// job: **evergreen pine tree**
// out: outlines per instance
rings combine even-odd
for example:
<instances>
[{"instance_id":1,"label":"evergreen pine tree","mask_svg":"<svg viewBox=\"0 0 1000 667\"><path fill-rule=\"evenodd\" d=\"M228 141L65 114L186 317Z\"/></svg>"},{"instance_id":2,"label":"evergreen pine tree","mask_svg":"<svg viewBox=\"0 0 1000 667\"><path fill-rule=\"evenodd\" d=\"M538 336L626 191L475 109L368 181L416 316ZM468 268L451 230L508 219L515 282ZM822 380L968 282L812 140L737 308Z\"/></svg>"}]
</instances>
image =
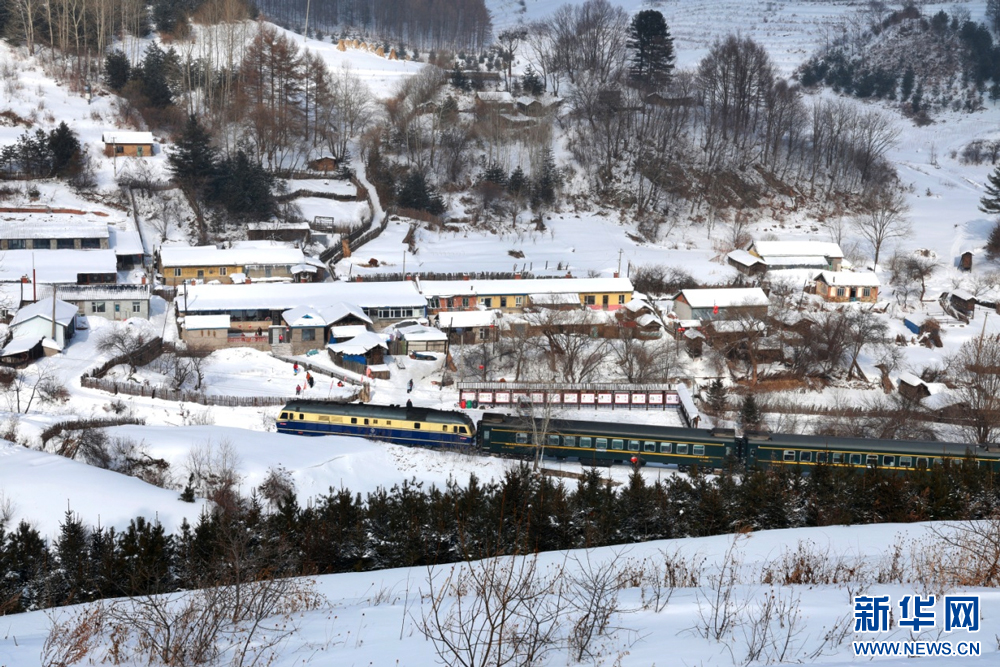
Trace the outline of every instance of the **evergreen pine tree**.
<instances>
[{"instance_id":1,"label":"evergreen pine tree","mask_svg":"<svg viewBox=\"0 0 1000 667\"><path fill-rule=\"evenodd\" d=\"M217 153L212 145L211 136L192 113L188 118L185 128L169 153L167 158L170 169L175 179L185 187L190 188L199 195L216 175L218 158Z\"/></svg>"},{"instance_id":2,"label":"evergreen pine tree","mask_svg":"<svg viewBox=\"0 0 1000 667\"><path fill-rule=\"evenodd\" d=\"M49 580L50 554L45 542L38 531L22 520L16 530L9 535L3 555L2 570L5 574L0 580L3 601L14 601L14 611L25 611L44 608L50 605L50 584Z\"/></svg>"},{"instance_id":3,"label":"evergreen pine tree","mask_svg":"<svg viewBox=\"0 0 1000 667\"><path fill-rule=\"evenodd\" d=\"M499 164L495 163L490 163L480 176L479 179L482 182L492 183L502 187L506 186L507 182L507 175L504 169Z\"/></svg>"},{"instance_id":4,"label":"evergreen pine tree","mask_svg":"<svg viewBox=\"0 0 1000 667\"><path fill-rule=\"evenodd\" d=\"M900 100L905 102L909 97L913 90L915 79L915 75L912 67L908 67L904 73L901 81L900 90Z\"/></svg>"},{"instance_id":5,"label":"evergreen pine tree","mask_svg":"<svg viewBox=\"0 0 1000 667\"><path fill-rule=\"evenodd\" d=\"M553 154L550 148L546 147L543 153L542 162L537 176L532 180L532 206L536 209L552 205L555 201L556 190L559 184L559 175L555 165Z\"/></svg>"},{"instance_id":6,"label":"evergreen pine tree","mask_svg":"<svg viewBox=\"0 0 1000 667\"><path fill-rule=\"evenodd\" d=\"M741 422L744 429L754 429L760 426L762 419L762 415L756 400L753 394L748 394L742 403L740 412Z\"/></svg>"},{"instance_id":7,"label":"evergreen pine tree","mask_svg":"<svg viewBox=\"0 0 1000 667\"><path fill-rule=\"evenodd\" d=\"M986 194L980 199L979 210L984 213L991 215L1000 215L1000 166L997 166L992 173L987 176L987 182L985 185L985 190Z\"/></svg>"},{"instance_id":8,"label":"evergreen pine tree","mask_svg":"<svg viewBox=\"0 0 1000 667\"><path fill-rule=\"evenodd\" d=\"M536 97L542 95L545 90L545 82L529 64L526 69L522 79L522 86L525 93Z\"/></svg>"},{"instance_id":9,"label":"evergreen pine tree","mask_svg":"<svg viewBox=\"0 0 1000 667\"><path fill-rule=\"evenodd\" d=\"M644 10L637 13L631 22L627 46L633 52L629 69L629 77L635 86L645 88L658 88L669 82L674 65L675 57L672 38L665 20L661 12L654 10Z\"/></svg>"},{"instance_id":10,"label":"evergreen pine tree","mask_svg":"<svg viewBox=\"0 0 1000 667\"><path fill-rule=\"evenodd\" d=\"M90 579L90 537L80 518L67 509L64 520L60 527L60 535L56 543L56 553L59 564L59 573L56 585L56 604L73 604L93 600L93 589Z\"/></svg>"},{"instance_id":11,"label":"evergreen pine tree","mask_svg":"<svg viewBox=\"0 0 1000 667\"><path fill-rule=\"evenodd\" d=\"M528 180L522 168L518 165L511 173L507 181L507 188L509 193L516 197L521 195L526 191L528 184Z\"/></svg>"},{"instance_id":12,"label":"evergreen pine tree","mask_svg":"<svg viewBox=\"0 0 1000 667\"><path fill-rule=\"evenodd\" d=\"M79 171L81 158L79 141L75 132L70 129L64 121L48 134L48 147L51 154L52 164L52 173L57 176L64 176L71 175Z\"/></svg>"},{"instance_id":13,"label":"evergreen pine tree","mask_svg":"<svg viewBox=\"0 0 1000 667\"><path fill-rule=\"evenodd\" d=\"M710 384L706 393L707 402L713 413L717 415L722 413L726 409L727 401L727 390L720 379L715 379Z\"/></svg>"},{"instance_id":14,"label":"evergreen pine tree","mask_svg":"<svg viewBox=\"0 0 1000 667\"><path fill-rule=\"evenodd\" d=\"M171 62L167 52L165 52L154 42L147 49L141 68L141 90L151 106L163 109L172 103L172 94L168 81L168 75Z\"/></svg>"},{"instance_id":15,"label":"evergreen pine tree","mask_svg":"<svg viewBox=\"0 0 1000 667\"><path fill-rule=\"evenodd\" d=\"M235 157L225 159L220 163L215 183L214 201L222 205L229 214L239 219L265 219L271 217L277 211L277 204L273 193L274 177L260 165L248 157L244 151L239 150Z\"/></svg>"},{"instance_id":16,"label":"evergreen pine tree","mask_svg":"<svg viewBox=\"0 0 1000 667\"><path fill-rule=\"evenodd\" d=\"M470 89L470 84L469 80L457 63L453 70L450 78L450 82L452 86L460 90L467 91Z\"/></svg>"},{"instance_id":17,"label":"evergreen pine tree","mask_svg":"<svg viewBox=\"0 0 1000 667\"><path fill-rule=\"evenodd\" d=\"M131 66L128 57L120 50L116 50L105 56L104 71L104 81L109 88L116 91L120 90L125 86L129 79L131 72Z\"/></svg>"},{"instance_id":18,"label":"evergreen pine tree","mask_svg":"<svg viewBox=\"0 0 1000 667\"><path fill-rule=\"evenodd\" d=\"M920 113L923 108L922 98L923 94L923 86L921 81L917 86L911 100L911 109L914 114Z\"/></svg>"},{"instance_id":19,"label":"evergreen pine tree","mask_svg":"<svg viewBox=\"0 0 1000 667\"><path fill-rule=\"evenodd\" d=\"M997 221L992 228L987 240L986 249L988 258L992 260L1000 257L1000 221Z\"/></svg>"}]
</instances>

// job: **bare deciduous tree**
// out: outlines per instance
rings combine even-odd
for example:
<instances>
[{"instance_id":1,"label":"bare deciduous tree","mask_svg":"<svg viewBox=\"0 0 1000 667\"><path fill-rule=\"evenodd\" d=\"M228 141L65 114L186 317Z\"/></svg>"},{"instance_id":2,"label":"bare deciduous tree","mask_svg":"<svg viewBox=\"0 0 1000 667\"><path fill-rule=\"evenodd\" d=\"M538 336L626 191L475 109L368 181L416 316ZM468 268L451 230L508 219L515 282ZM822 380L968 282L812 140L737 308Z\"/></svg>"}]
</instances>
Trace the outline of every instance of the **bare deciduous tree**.
<instances>
[{"instance_id":1,"label":"bare deciduous tree","mask_svg":"<svg viewBox=\"0 0 1000 667\"><path fill-rule=\"evenodd\" d=\"M910 232L910 225L907 216L909 208L903 194L898 188L890 186L879 186L866 193L864 200L864 212L852 220L856 232L872 246L874 253L874 266L877 270L880 253L886 241L906 237Z\"/></svg>"},{"instance_id":2,"label":"bare deciduous tree","mask_svg":"<svg viewBox=\"0 0 1000 667\"><path fill-rule=\"evenodd\" d=\"M956 390L966 408L966 419L962 420L961 429L972 442L983 444L994 442L1000 430L1000 336L980 336L979 338L965 342L953 358L948 361L949 375L956 384Z\"/></svg>"}]
</instances>

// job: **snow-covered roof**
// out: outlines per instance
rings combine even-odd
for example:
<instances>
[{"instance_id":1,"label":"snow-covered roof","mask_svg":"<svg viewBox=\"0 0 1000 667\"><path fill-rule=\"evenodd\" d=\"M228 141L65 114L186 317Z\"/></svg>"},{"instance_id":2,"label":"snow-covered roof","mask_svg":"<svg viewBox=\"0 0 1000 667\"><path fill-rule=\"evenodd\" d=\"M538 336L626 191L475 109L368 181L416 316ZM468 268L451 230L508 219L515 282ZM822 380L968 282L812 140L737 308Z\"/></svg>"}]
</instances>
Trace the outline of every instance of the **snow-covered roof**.
<instances>
[{"instance_id":1,"label":"snow-covered roof","mask_svg":"<svg viewBox=\"0 0 1000 667\"><path fill-rule=\"evenodd\" d=\"M968 301L974 300L976 298L971 293L963 289L953 289L950 294L955 297L961 300Z\"/></svg>"},{"instance_id":2,"label":"snow-covered roof","mask_svg":"<svg viewBox=\"0 0 1000 667\"><path fill-rule=\"evenodd\" d=\"M464 280L434 281L430 280L418 281L420 292L428 297L434 297L476 295L483 296L576 293L606 293L633 292L633 286L629 278L554 278L548 279Z\"/></svg>"},{"instance_id":3,"label":"snow-covered roof","mask_svg":"<svg viewBox=\"0 0 1000 667\"><path fill-rule=\"evenodd\" d=\"M749 330L766 331L766 326L763 322L757 321L752 321L746 322L738 320L717 320L710 323L711 328L718 333L735 333L744 332Z\"/></svg>"},{"instance_id":4,"label":"snow-covered roof","mask_svg":"<svg viewBox=\"0 0 1000 667\"><path fill-rule=\"evenodd\" d=\"M964 402L962 395L950 389L946 389L932 394L921 401L922 406L930 410L938 410L960 403Z\"/></svg>"},{"instance_id":5,"label":"snow-covered roof","mask_svg":"<svg viewBox=\"0 0 1000 667\"><path fill-rule=\"evenodd\" d=\"M485 102L498 103L513 103L514 99L510 92L479 92L476 94L477 98Z\"/></svg>"},{"instance_id":6,"label":"snow-covered roof","mask_svg":"<svg viewBox=\"0 0 1000 667\"><path fill-rule=\"evenodd\" d=\"M187 330L228 329L230 326L230 315L189 315L184 317L184 328Z\"/></svg>"},{"instance_id":7,"label":"snow-covered roof","mask_svg":"<svg viewBox=\"0 0 1000 667\"><path fill-rule=\"evenodd\" d=\"M65 283L76 284L78 274L115 274L117 270L117 261L114 251L110 250L11 250L0 252L0 282L10 282L19 281L23 277L31 279L34 264L34 273L39 283Z\"/></svg>"},{"instance_id":8,"label":"snow-covered roof","mask_svg":"<svg viewBox=\"0 0 1000 667\"><path fill-rule=\"evenodd\" d=\"M634 298L623 306L624 308L629 311L634 313L646 309L652 309L652 306L648 302L643 299Z\"/></svg>"},{"instance_id":9,"label":"snow-covered roof","mask_svg":"<svg viewBox=\"0 0 1000 667\"><path fill-rule=\"evenodd\" d=\"M861 286L866 287L879 286L880 282L878 276L872 272L857 273L853 272L844 272L822 271L816 276L816 280L821 280L828 285L835 286Z\"/></svg>"},{"instance_id":10,"label":"snow-covered roof","mask_svg":"<svg viewBox=\"0 0 1000 667\"><path fill-rule=\"evenodd\" d=\"M915 375L907 372L902 372L899 377L899 382L905 384L913 386L918 386L926 383L921 379Z\"/></svg>"},{"instance_id":11,"label":"snow-covered roof","mask_svg":"<svg viewBox=\"0 0 1000 667\"><path fill-rule=\"evenodd\" d=\"M765 292L759 287L752 288L726 288L686 289L681 291L678 296L682 296L692 308L699 308L749 306L765 306L770 303Z\"/></svg>"},{"instance_id":12,"label":"snow-covered roof","mask_svg":"<svg viewBox=\"0 0 1000 667\"><path fill-rule=\"evenodd\" d=\"M348 339L353 338L369 330L365 325L342 325L331 327L330 335L334 339Z\"/></svg>"},{"instance_id":13,"label":"snow-covered roof","mask_svg":"<svg viewBox=\"0 0 1000 667\"><path fill-rule=\"evenodd\" d=\"M77 219L67 220L65 216L61 219L50 218L33 215L26 218L12 220L8 218L0 221L0 239L67 239L88 238L109 239L109 230L107 222L84 219Z\"/></svg>"},{"instance_id":14,"label":"snow-covered roof","mask_svg":"<svg viewBox=\"0 0 1000 667\"><path fill-rule=\"evenodd\" d=\"M134 229L122 230L109 225L109 245L116 255L143 255L144 251L138 231Z\"/></svg>"},{"instance_id":15,"label":"snow-covered roof","mask_svg":"<svg viewBox=\"0 0 1000 667\"><path fill-rule=\"evenodd\" d=\"M279 283L275 284L260 283L237 285L182 285L176 302L189 312L231 311L237 309L253 309L286 310L305 304L321 308L344 302L364 308L423 308L427 301L420 295L412 281L394 281L390 282ZM187 294L186 306L184 299L185 290Z\"/></svg>"},{"instance_id":16,"label":"snow-covered roof","mask_svg":"<svg viewBox=\"0 0 1000 667\"><path fill-rule=\"evenodd\" d=\"M9 356L17 354L21 354L29 351L35 347L42 339L42 337L36 336L23 336L13 338L0 352L0 356Z\"/></svg>"},{"instance_id":17,"label":"snow-covered roof","mask_svg":"<svg viewBox=\"0 0 1000 667\"><path fill-rule=\"evenodd\" d=\"M843 258L843 253L838 243L804 240L806 241L754 241L748 249L763 257L777 257L781 256L790 257L815 256L834 258Z\"/></svg>"},{"instance_id":18,"label":"snow-covered roof","mask_svg":"<svg viewBox=\"0 0 1000 667\"><path fill-rule=\"evenodd\" d=\"M163 267L257 265L283 265L292 266L304 264L304 256L301 250L287 244L269 241L248 241L234 244L231 248L220 249L215 246L161 246L160 254Z\"/></svg>"},{"instance_id":19,"label":"snow-covered roof","mask_svg":"<svg viewBox=\"0 0 1000 667\"><path fill-rule=\"evenodd\" d=\"M528 106L534 103L542 104L539 100L529 96L522 96L515 98L515 102L520 105L524 106Z\"/></svg>"},{"instance_id":20,"label":"snow-covered roof","mask_svg":"<svg viewBox=\"0 0 1000 667\"><path fill-rule=\"evenodd\" d=\"M388 347L383 337L373 332L368 331L361 333L349 340L339 343L330 344L327 346L332 352L350 355L363 354L374 348L379 347L388 348Z\"/></svg>"},{"instance_id":21,"label":"snow-covered roof","mask_svg":"<svg viewBox=\"0 0 1000 667\"><path fill-rule=\"evenodd\" d=\"M296 327L315 326L326 326L337 322L349 316L353 316L371 325L372 321L359 306L344 302L337 302L321 307L305 306L297 306L286 311L282 314L282 318L288 326Z\"/></svg>"},{"instance_id":22,"label":"snow-covered roof","mask_svg":"<svg viewBox=\"0 0 1000 667\"><path fill-rule=\"evenodd\" d=\"M433 341L443 341L447 340L447 334L438 329L421 325L412 325L404 327L395 329L406 341L422 341L426 342Z\"/></svg>"},{"instance_id":23,"label":"snow-covered roof","mask_svg":"<svg viewBox=\"0 0 1000 667\"><path fill-rule=\"evenodd\" d=\"M51 322L53 318L53 305L52 298L48 297L19 309L11 322L11 327L15 327L20 324L37 317ZM55 320L58 325L67 326L73 321L78 311L77 306L56 298L55 309Z\"/></svg>"},{"instance_id":24,"label":"snow-covered roof","mask_svg":"<svg viewBox=\"0 0 1000 667\"><path fill-rule=\"evenodd\" d=\"M56 291L57 297L67 302L126 300L141 301L150 299L150 286L134 284L117 284L115 285L63 285L58 287ZM52 285L39 285L37 291L38 296L52 296ZM24 291L26 295L30 289L30 285Z\"/></svg>"},{"instance_id":25,"label":"snow-covered roof","mask_svg":"<svg viewBox=\"0 0 1000 667\"><path fill-rule=\"evenodd\" d=\"M102 142L109 144L151 144L155 142L151 132L134 131L110 131L102 133Z\"/></svg>"},{"instance_id":26,"label":"snow-covered roof","mask_svg":"<svg viewBox=\"0 0 1000 667\"><path fill-rule=\"evenodd\" d=\"M738 249L730 252L727 256L728 259L744 266L752 266L760 263L764 263L762 259L753 255L747 251L742 249Z\"/></svg>"},{"instance_id":27,"label":"snow-covered roof","mask_svg":"<svg viewBox=\"0 0 1000 667\"><path fill-rule=\"evenodd\" d=\"M764 255L763 262L772 268L779 268L783 266L790 267L823 267L827 265L827 261L824 257L811 255L799 256L782 256Z\"/></svg>"},{"instance_id":28,"label":"snow-covered roof","mask_svg":"<svg viewBox=\"0 0 1000 667\"><path fill-rule=\"evenodd\" d=\"M658 318L654 315L650 313L647 313L642 315L638 318L636 320L637 325L641 327L646 327L650 325L655 324L659 326L662 326Z\"/></svg>"},{"instance_id":29,"label":"snow-covered roof","mask_svg":"<svg viewBox=\"0 0 1000 667\"><path fill-rule=\"evenodd\" d=\"M502 315L501 311L497 310L475 310L471 311L461 311L443 312L436 315L438 327L444 329L450 329L480 327L488 327L496 324L501 321Z\"/></svg>"}]
</instances>

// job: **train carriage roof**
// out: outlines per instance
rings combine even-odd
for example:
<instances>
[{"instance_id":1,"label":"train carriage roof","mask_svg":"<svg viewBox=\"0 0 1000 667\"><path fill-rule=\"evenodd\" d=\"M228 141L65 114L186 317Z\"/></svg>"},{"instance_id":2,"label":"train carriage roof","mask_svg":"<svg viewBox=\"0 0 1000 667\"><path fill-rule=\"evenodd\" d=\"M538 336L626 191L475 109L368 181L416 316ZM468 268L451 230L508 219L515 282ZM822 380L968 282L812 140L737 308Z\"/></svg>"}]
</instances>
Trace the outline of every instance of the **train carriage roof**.
<instances>
[{"instance_id":1,"label":"train carriage roof","mask_svg":"<svg viewBox=\"0 0 1000 667\"><path fill-rule=\"evenodd\" d=\"M968 451L972 451L978 458L1000 458L1000 452L981 449L976 444L933 441L918 441L852 438L826 436L779 434L767 434L766 436L750 438L750 442L764 448L838 450L848 452L852 451L865 452L885 452L897 454L925 455L929 457L964 457Z\"/></svg>"},{"instance_id":2,"label":"train carriage roof","mask_svg":"<svg viewBox=\"0 0 1000 667\"><path fill-rule=\"evenodd\" d=\"M637 439L642 438L656 439L661 438L696 440L731 445L734 441L733 430L716 432L708 429L696 429L627 422L623 414L619 413L613 416L621 420L614 422L603 422L554 418L549 420L547 430L554 433L579 434ZM498 413L485 413L481 422L483 428L494 427L527 427L527 417L515 416Z\"/></svg>"},{"instance_id":3,"label":"train carriage roof","mask_svg":"<svg viewBox=\"0 0 1000 667\"><path fill-rule=\"evenodd\" d=\"M377 405L354 403L338 403L330 401L304 400L294 400L288 402L281 410L286 411L298 411L343 416L385 419L394 419L432 423L448 424L461 423L469 426L471 430L475 431L473 420L462 412L438 410L427 408Z\"/></svg>"}]
</instances>

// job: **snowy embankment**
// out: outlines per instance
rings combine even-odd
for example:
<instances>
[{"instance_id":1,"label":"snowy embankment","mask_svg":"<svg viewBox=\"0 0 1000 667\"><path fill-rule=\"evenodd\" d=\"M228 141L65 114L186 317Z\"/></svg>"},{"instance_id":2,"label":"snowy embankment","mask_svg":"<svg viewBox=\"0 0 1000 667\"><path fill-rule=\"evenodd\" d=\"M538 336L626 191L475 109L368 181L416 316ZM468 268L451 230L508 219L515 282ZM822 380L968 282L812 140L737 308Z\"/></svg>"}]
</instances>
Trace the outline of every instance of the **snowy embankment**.
<instances>
[{"instance_id":1,"label":"snowy embankment","mask_svg":"<svg viewBox=\"0 0 1000 667\"><path fill-rule=\"evenodd\" d=\"M283 628L291 630L271 664L277 667L306 664L429 666L450 655L444 639L458 652L511 651L515 645L490 634L489 623L500 608L508 611L507 624L518 627L529 644L539 633L549 638L537 646L547 654L538 664L724 665L796 663L856 664L851 643L860 640L980 642L981 656L960 661L939 657L925 659L921 665L995 664L998 656L994 636L1000 617L1000 593L993 589L948 588L947 594L979 594L980 633L963 629L943 634L943 603L938 598L934 627L913 633L897 625L902 618L897 602L904 596L934 592L914 580L926 570L927 550L937 543L930 524L812 528L661 542L564 553L544 553L535 558L476 562L471 570L463 565L318 576L314 590L324 596L318 607L282 618ZM49 613L35 612L5 617L7 641L0 645L0 662L10 667L37 666L50 625ZM854 633L853 595L889 595L894 607L891 631ZM83 607L52 612L52 618L66 622ZM110 647L106 638L91 645L97 660ZM495 606L483 608L477 589L486 593ZM882 665L905 665L902 658L877 661ZM593 628L588 613L603 619ZM460 606L455 590L463 591Z\"/></svg>"}]
</instances>

